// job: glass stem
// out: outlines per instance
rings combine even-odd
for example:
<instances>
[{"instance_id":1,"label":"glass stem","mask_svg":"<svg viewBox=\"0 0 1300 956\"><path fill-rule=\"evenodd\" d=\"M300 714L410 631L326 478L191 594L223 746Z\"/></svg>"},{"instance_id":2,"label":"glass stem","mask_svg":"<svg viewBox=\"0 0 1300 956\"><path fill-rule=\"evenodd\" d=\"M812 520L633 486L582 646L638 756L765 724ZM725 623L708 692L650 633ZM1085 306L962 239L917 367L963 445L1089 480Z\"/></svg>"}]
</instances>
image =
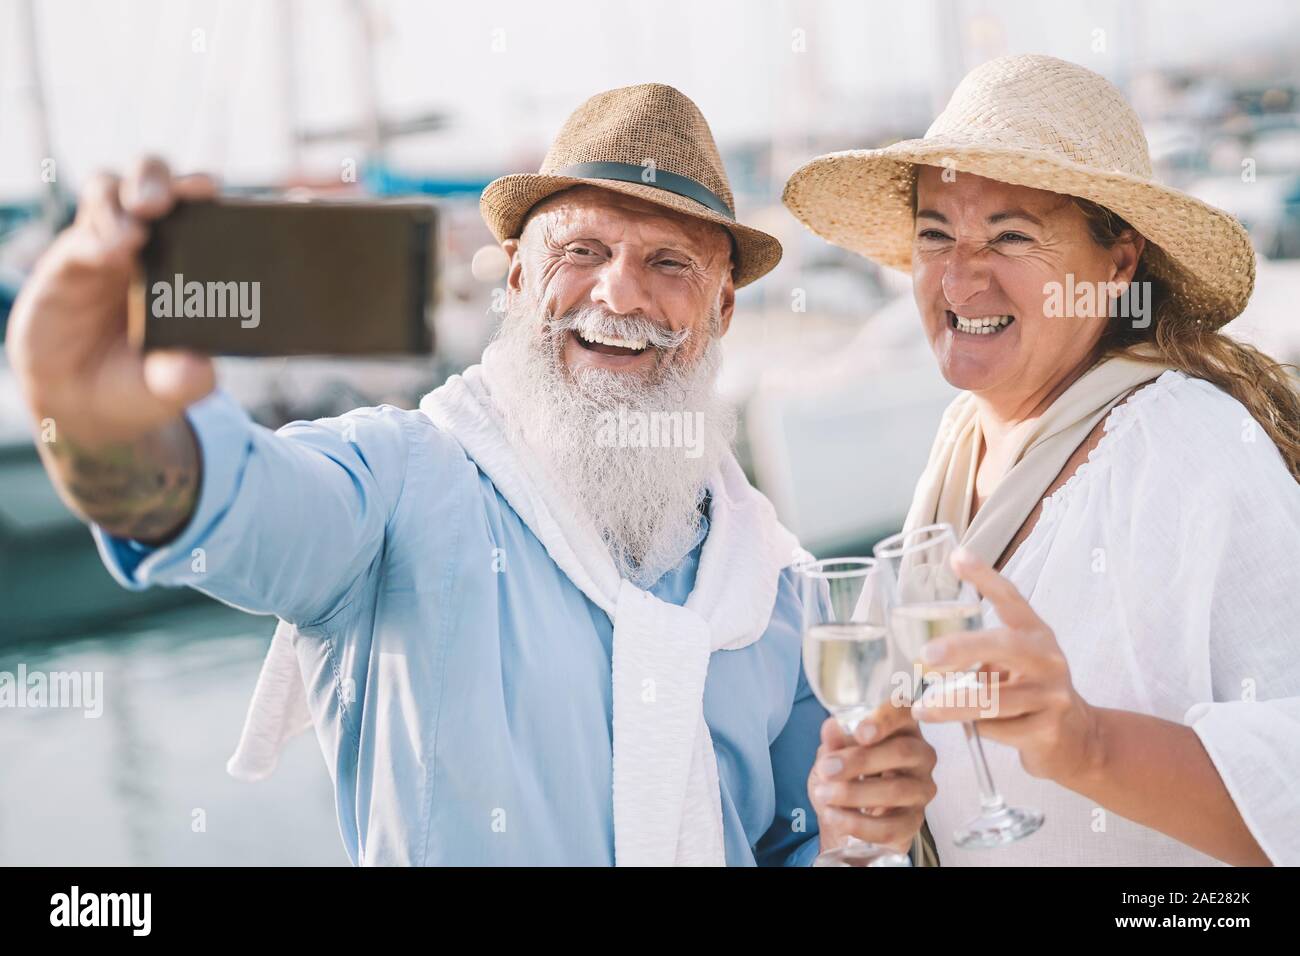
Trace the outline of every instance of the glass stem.
<instances>
[{"instance_id":1,"label":"glass stem","mask_svg":"<svg viewBox=\"0 0 1300 956\"><path fill-rule=\"evenodd\" d=\"M997 791L988 768L977 727L974 721L963 722L963 728L975 767L981 803L986 813L996 812L1004 809L1005 805L1002 797Z\"/></svg>"}]
</instances>

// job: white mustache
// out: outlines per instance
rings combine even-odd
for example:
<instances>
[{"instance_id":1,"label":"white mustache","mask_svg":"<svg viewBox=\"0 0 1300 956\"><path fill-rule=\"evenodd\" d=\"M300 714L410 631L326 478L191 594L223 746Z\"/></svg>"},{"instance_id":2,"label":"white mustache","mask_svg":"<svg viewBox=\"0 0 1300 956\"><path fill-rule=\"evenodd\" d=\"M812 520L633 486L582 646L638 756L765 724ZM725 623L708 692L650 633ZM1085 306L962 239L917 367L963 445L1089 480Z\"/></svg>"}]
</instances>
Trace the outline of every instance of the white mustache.
<instances>
[{"instance_id":1,"label":"white mustache","mask_svg":"<svg viewBox=\"0 0 1300 956\"><path fill-rule=\"evenodd\" d=\"M690 329L682 329L675 332L665 328L642 316L636 315L617 315L596 307L587 306L574 309L551 321L549 328L554 335L572 330L587 336L595 335L635 342L644 341L650 346L666 351L680 347L690 336Z\"/></svg>"}]
</instances>

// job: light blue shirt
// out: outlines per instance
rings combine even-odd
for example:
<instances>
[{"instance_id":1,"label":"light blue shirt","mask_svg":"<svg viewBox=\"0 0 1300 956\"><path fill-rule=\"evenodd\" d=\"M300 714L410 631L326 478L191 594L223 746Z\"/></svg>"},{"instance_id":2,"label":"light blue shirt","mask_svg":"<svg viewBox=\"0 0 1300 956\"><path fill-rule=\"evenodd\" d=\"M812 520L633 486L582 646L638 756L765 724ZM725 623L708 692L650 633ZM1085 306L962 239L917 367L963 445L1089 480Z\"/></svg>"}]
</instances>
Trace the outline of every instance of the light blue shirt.
<instances>
[{"instance_id":1,"label":"light blue shirt","mask_svg":"<svg viewBox=\"0 0 1300 956\"><path fill-rule=\"evenodd\" d=\"M307 679L309 704L333 782L341 834L354 864L613 865L611 620L565 577L538 540L455 440L420 413L387 406L359 409L337 418L291 423L274 433L256 424L220 389L186 412L199 441L203 465L198 507L185 530L167 546L152 550L92 527L101 557L123 586L189 585L246 611L276 615L298 626L298 660ZM790 570L784 571L769 628L759 640L740 650L713 653L702 702L718 762L727 863L731 865L807 865L817 851L817 823L805 790L826 712L811 693L800 664L800 608ZM707 519L691 552L649 589L663 600L682 605L693 586Z\"/></svg>"}]
</instances>

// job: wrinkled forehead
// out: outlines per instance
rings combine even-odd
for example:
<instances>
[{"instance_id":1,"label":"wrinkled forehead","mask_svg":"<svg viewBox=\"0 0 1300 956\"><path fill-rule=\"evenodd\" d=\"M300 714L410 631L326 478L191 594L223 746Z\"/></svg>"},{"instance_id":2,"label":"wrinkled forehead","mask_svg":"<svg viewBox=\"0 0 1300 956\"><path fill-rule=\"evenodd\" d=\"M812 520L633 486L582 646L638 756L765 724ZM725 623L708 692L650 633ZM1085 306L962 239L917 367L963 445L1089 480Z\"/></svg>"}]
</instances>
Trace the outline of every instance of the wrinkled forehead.
<instances>
[{"instance_id":1,"label":"wrinkled forehead","mask_svg":"<svg viewBox=\"0 0 1300 956\"><path fill-rule=\"evenodd\" d=\"M915 189L915 211L934 210L946 215L988 211L1023 210L1043 219L1069 213L1075 206L1068 195L1031 187L998 181L973 174L931 166L919 165L917 169Z\"/></svg>"},{"instance_id":2,"label":"wrinkled forehead","mask_svg":"<svg viewBox=\"0 0 1300 956\"><path fill-rule=\"evenodd\" d=\"M524 239L543 237L560 242L580 238L596 239L607 244L635 242L654 247L661 246L684 249L701 258L728 255L731 247L729 233L722 227L636 197L592 186L575 186L553 195L536 205L529 213L523 232Z\"/></svg>"}]
</instances>

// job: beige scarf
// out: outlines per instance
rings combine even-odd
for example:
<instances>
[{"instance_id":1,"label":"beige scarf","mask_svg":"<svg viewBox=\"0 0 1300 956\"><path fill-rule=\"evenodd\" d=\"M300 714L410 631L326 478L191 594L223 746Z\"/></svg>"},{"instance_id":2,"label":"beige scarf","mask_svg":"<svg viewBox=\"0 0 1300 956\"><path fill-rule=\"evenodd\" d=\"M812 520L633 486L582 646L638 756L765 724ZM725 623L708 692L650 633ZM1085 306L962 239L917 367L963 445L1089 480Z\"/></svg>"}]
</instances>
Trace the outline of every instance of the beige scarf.
<instances>
[{"instance_id":1,"label":"beige scarf","mask_svg":"<svg viewBox=\"0 0 1300 956\"><path fill-rule=\"evenodd\" d=\"M962 545L994 565L1084 439L1130 389L1156 378L1170 367L1166 364L1116 356L1095 365L1065 390L1040 417L1023 422L1013 433L1013 447L1000 474L996 475L995 487L972 521L970 517L980 450L984 440L973 395L963 391L945 411L926 469L917 485L903 530L910 530L940 521L952 524ZM926 824L914 843L913 854L918 866L940 866L936 845Z\"/></svg>"},{"instance_id":2,"label":"beige scarf","mask_svg":"<svg viewBox=\"0 0 1300 956\"><path fill-rule=\"evenodd\" d=\"M1086 437L1130 389L1156 378L1170 366L1116 355L1097 364L1068 387L1039 417L1022 422L1012 433L1013 447L1000 474L995 476L994 491L981 506L972 522L970 516L980 451L984 440L973 394L962 392L945 411L926 469L918 482L904 528L908 530L936 522L952 524L962 545L994 565L1042 497Z\"/></svg>"}]
</instances>

